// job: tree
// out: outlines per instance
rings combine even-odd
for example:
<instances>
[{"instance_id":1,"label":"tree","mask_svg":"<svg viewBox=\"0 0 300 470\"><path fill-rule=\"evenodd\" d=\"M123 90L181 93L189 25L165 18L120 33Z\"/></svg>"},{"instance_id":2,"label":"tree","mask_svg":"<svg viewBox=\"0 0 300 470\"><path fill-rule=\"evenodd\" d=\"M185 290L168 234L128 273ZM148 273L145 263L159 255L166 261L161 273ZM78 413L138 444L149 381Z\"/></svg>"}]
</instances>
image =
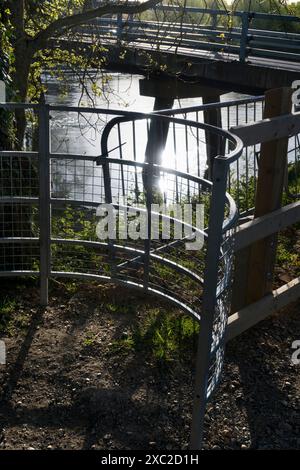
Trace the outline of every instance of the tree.
<instances>
[{"instance_id":1,"label":"tree","mask_svg":"<svg viewBox=\"0 0 300 470\"><path fill-rule=\"evenodd\" d=\"M3 6L4 5L0 5L0 80L6 84L6 87L8 98L10 98L9 89L10 91L11 80L9 74L9 53L10 49L9 32L9 28L6 27L7 19L7 15ZM9 148L10 141L12 137L12 122L10 114L6 110L0 109L0 150L4 150Z\"/></svg>"},{"instance_id":2,"label":"tree","mask_svg":"<svg viewBox=\"0 0 300 470\"><path fill-rule=\"evenodd\" d=\"M96 2L85 0L4 0L1 8L5 13L0 19L2 24L9 33L5 36L10 38L9 45L10 65L12 80L12 85L15 92L15 99L23 103L27 100L30 87L30 79L38 81L42 59L49 60L50 56L52 61L59 60L59 52L53 48L53 38L58 38L64 36L71 30L92 20L108 14L116 14L120 13L131 14L143 12L161 2L161 0L147 0L143 2L133 2L129 0L105 0L96 6ZM26 123L25 112L19 109L16 113L16 140L18 148L22 146Z\"/></svg>"},{"instance_id":3,"label":"tree","mask_svg":"<svg viewBox=\"0 0 300 470\"><path fill-rule=\"evenodd\" d=\"M293 23L284 21L284 16L289 15L295 15L292 6L285 0L270 0L266 2L265 0L234 0L232 7L233 9L243 11L260 12L258 13L272 14L282 16L282 19L276 21L272 20L264 19L254 19L251 23L251 27L258 29L275 30L287 32L298 32L299 30L298 24Z\"/></svg>"}]
</instances>

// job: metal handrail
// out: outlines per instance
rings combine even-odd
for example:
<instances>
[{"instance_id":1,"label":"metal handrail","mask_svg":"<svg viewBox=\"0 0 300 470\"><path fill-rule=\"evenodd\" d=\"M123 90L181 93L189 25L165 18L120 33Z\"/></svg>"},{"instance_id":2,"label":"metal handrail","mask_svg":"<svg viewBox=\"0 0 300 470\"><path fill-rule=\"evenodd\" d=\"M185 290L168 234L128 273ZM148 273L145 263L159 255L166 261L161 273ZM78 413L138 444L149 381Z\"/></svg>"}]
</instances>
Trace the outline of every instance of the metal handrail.
<instances>
[{"instance_id":1,"label":"metal handrail","mask_svg":"<svg viewBox=\"0 0 300 470\"><path fill-rule=\"evenodd\" d=\"M154 114L160 114L164 116L196 112L200 112L209 109L215 109L226 108L230 106L240 105L260 102L264 100L264 95L252 96L251 97L214 103L210 103L198 105L194 105L186 107L149 112L148 114L133 111L129 111L117 109L82 106L78 107L74 106L54 105L48 104L49 111L85 113L96 114L105 114L115 116L125 116L132 117L133 114L143 117L151 116ZM37 110L44 106L43 104L27 103L24 104L11 102L5 103L0 103L0 108L8 110L21 109L30 109ZM36 154L36 152L28 152L31 154ZM15 151L13 152L17 153L19 152Z\"/></svg>"},{"instance_id":2,"label":"metal handrail","mask_svg":"<svg viewBox=\"0 0 300 470\"><path fill-rule=\"evenodd\" d=\"M18 260L10 271L0 271L0 277L13 276L40 276L41 288L41 304L46 305L48 298L48 281L50 276L95 281L111 282L146 292L166 301L192 316L200 324L199 349L197 356L196 388L192 436L192 446L200 446L205 406L219 382L222 370L227 319L229 311L228 297L230 287L233 249L233 238L231 228L238 213L235 201L226 191L230 165L239 160L243 149L242 141L228 131L192 120L173 116L182 113L197 112L206 108L200 106L168 111L169 115L136 113L101 109L43 105L15 104L1 105L7 109L33 109L39 115L39 153L23 154L26 163L31 159L39 168L38 189L35 180L33 196L15 196L9 187L6 204L30 204L39 205L38 237L28 238L28 230L15 237L6 237L0 245L1 249L11 249L17 255L21 252L22 260L33 251L32 264L19 270ZM188 184L192 183L198 201L202 200L202 190L208 210L208 230L199 230L204 240L205 252L193 254L181 247L188 238L180 240L181 245L161 239L155 246L147 239L138 245L125 240L123 247L119 238L102 242L89 239L79 240L77 224L77 205L86 210L85 215L90 216L89 205L94 206L100 202L70 199L67 192L65 198L56 198L50 189L55 177L55 164L73 157L68 154L55 154L50 152L50 111L66 111L80 113L105 113L113 117L104 128L101 139L101 157L80 155L74 156L77 164L78 160L88 161L91 166L97 163L101 165L98 198L113 206L111 168L118 163L119 169L128 165L132 171L131 175L135 176L135 167L146 170L146 178L140 170L140 186L145 192L147 216L151 226L152 208L148 198L153 194L153 181L147 177L156 171L161 174L171 175L171 185L178 178L184 181L180 202L185 203ZM157 120L216 134L231 144L228 154L215 157L212 182L191 173L147 162L141 162L109 156L108 138L112 129L118 124L139 120ZM59 224L67 212L59 212L61 207L66 210L69 205L73 208L74 220L71 234ZM22 160L22 152L9 153L1 152L0 158L7 157L13 167L13 159ZM112 176L117 178L119 195L122 187L121 171ZM139 199L138 193L131 208L125 206L125 210L133 210ZM55 224L51 224L51 217L57 217L58 227L55 232ZM169 201L177 200L173 189ZM127 195L131 190L128 177ZM29 268L36 266L36 272ZM225 102L218 107L229 105Z\"/></svg>"},{"instance_id":3,"label":"metal handrail","mask_svg":"<svg viewBox=\"0 0 300 470\"><path fill-rule=\"evenodd\" d=\"M216 135L227 139L232 144L232 148L228 154L224 156L218 156L215 158L224 160L225 159L228 164L232 163L240 157L243 149L243 142L239 137L228 131L209 124L193 121L189 119L183 119L167 116L160 113L161 114L154 113L148 114L138 113L134 113L130 116L113 118L106 126L101 137L101 141L105 142L112 128L119 123L152 118L150 119L155 120L164 121L176 124L180 124L208 131ZM104 145L102 149L104 155L108 155L108 148Z\"/></svg>"},{"instance_id":4,"label":"metal handrail","mask_svg":"<svg viewBox=\"0 0 300 470\"><path fill-rule=\"evenodd\" d=\"M160 12L181 14L182 22L175 20L168 21L167 17L160 21L146 21L134 16L124 18L121 14L114 18L101 18L88 24L94 27L102 39L122 41L124 44L134 42L142 48L149 40L153 44L192 49L201 51L217 51L230 53L237 56L242 63L250 56L276 59L286 61L300 61L299 33L291 33L284 31L276 31L251 28L252 22L256 20L267 20L275 23L279 21L283 24L300 24L299 16L274 14L248 11L234 11L218 9L211 9L183 6L158 5L152 10ZM184 14L189 14L191 18L196 14L208 15L213 18L220 17L237 18L241 23L241 27L233 26L227 29L218 25L204 26L187 22L184 18ZM91 31L81 26L80 31L89 35ZM282 38L285 42L281 43Z\"/></svg>"}]
</instances>

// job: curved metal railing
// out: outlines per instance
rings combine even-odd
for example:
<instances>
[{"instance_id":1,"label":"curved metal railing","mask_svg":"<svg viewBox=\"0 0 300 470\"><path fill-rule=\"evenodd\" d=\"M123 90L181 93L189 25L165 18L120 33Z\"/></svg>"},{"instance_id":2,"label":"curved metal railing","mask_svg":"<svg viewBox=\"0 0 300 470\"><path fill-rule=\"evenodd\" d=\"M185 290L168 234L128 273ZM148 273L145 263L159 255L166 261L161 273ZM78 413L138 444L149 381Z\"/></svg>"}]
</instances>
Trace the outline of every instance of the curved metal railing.
<instances>
[{"instance_id":1,"label":"curved metal railing","mask_svg":"<svg viewBox=\"0 0 300 470\"><path fill-rule=\"evenodd\" d=\"M193 434L194 443L200 439L205 405L220 380L229 303L233 249L232 231L239 212L234 201L226 191L230 165L242 155L243 143L230 132L191 120L153 114L130 113L112 119L103 129L101 140L101 156L59 154L50 152L50 106L34 107L39 116L39 152L1 152L1 189L0 202L3 215L9 223L2 227L0 243L1 253L1 276L39 275L41 280L41 298L43 303L47 303L47 283L49 277L67 277L112 282L143 291L172 303L200 323L200 328ZM201 145L207 132L222 140L223 155L215 157L211 182L192 167L176 168L161 164L163 160L161 146L156 147L146 139L144 147L134 149L135 142L128 142L126 153L120 138L122 125L128 130L128 123L151 138L150 127L154 124L174 126L179 134L183 132L193 144L188 150L192 152ZM107 227L109 212L114 225L107 236L100 231L99 224ZM117 149L113 143L114 131L119 137ZM141 237L141 231L133 229L145 223L145 230ZM175 230L180 226L180 237ZM104 110L91 110L96 114ZM188 207L188 218L184 217ZM171 151L166 145L165 152ZM78 114L84 111L77 108Z\"/></svg>"},{"instance_id":2,"label":"curved metal railing","mask_svg":"<svg viewBox=\"0 0 300 470\"><path fill-rule=\"evenodd\" d=\"M213 189L213 183L205 179L189 173L149 162L117 158L110 157L109 137L114 127L126 122L139 120L148 121L150 116L136 114L132 117L116 117L108 123L103 132L101 144L102 156L94 158L101 174L99 193L93 201L55 197L55 187L51 198L54 214L57 219L64 218L65 205L75 206L78 217L90 207L97 207L102 204L111 204L119 219L136 212L143 214L148 220L148 224L155 223L160 219L161 226L165 221L170 225L182 224L183 228L189 228L193 234L177 239L172 238L172 233L169 240L162 238L162 225L158 231L158 236L156 240L142 238L138 240L129 239L123 240L116 232L114 240L85 240L84 251L89 247L108 248L107 252L102 254L101 260L93 266L79 266L71 251L66 250L66 246L80 245L81 240L76 239L76 232L70 243L64 236L60 242L58 232L52 240L52 244L60 247L52 257L51 273L59 276L64 275L64 270L58 269L59 266L71 266L78 276L83 275L111 280L163 296L200 320L201 302L201 293L203 283L208 227L197 228L193 223L185 223L184 219L150 210L149 206L153 203L165 209L175 204L183 209L187 204L194 215L197 204L203 204L203 213L209 226L210 199ZM227 155L220 157L226 166L236 159L242 150L242 144L228 132L199 123L182 119L159 116L151 116L152 120L171 123L195 129L209 130L227 141L227 145L236 148ZM223 221L223 234L229 230L237 216L237 209L231 196L225 193L224 197L226 214ZM199 252L185 249L186 243L196 235L202 237L203 247ZM57 164L71 156L51 154L50 158L55 162L53 178L62 169ZM153 177L162 183L162 188L156 186L153 192ZM178 285L186 286L178 293ZM86 162L89 157L81 158Z\"/></svg>"},{"instance_id":3,"label":"curved metal railing","mask_svg":"<svg viewBox=\"0 0 300 470\"><path fill-rule=\"evenodd\" d=\"M234 229L242 197L249 210L251 183L256 177L256 149L243 149L242 142L229 131L200 123L202 110L215 107L221 110L224 127L228 129L239 124L241 106L245 122L261 119L263 108L263 97L164 111L164 115L86 108L13 104L0 105L10 111L19 108L33 111L39 118L39 151L0 152L0 277L23 276L39 276L41 281L41 303L47 303L48 277L67 277L116 283L146 292L174 305L195 319L200 325L192 432L192 449L200 447L205 406L216 388L221 376L227 320L229 310L233 259ZM73 113L77 115L111 117L101 131L100 155L91 155L53 152L50 145L51 137L50 113ZM217 141L223 154L215 156L210 173L204 165L208 133ZM98 236L97 227L105 218L100 208L108 208L118 226L108 237ZM137 238L124 235L124 228L136 219L138 214L147 221L145 236ZM294 155L291 166L297 177L299 140L288 148ZM187 245L198 239L202 242L196 250L187 249ZM200 204L202 208L202 224L197 224L197 208ZM190 219L185 219L183 209L187 204L190 209ZM177 225L183 229L180 237L174 236ZM168 237L164 237L164 224L169 230ZM156 227L156 237L152 237L152 226ZM163 211L176 205L179 210ZM236 181L233 192L233 177ZM242 193L242 185L247 189Z\"/></svg>"}]
</instances>

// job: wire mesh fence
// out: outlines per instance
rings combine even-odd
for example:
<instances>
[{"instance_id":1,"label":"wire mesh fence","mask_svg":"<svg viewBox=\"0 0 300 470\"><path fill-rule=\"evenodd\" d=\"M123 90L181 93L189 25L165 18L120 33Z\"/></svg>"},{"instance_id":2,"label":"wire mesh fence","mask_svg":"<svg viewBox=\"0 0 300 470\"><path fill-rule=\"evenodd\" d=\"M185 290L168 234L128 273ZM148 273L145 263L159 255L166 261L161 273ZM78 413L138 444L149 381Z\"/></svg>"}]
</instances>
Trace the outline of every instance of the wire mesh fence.
<instances>
[{"instance_id":1,"label":"wire mesh fence","mask_svg":"<svg viewBox=\"0 0 300 470\"><path fill-rule=\"evenodd\" d=\"M255 147L243 149L242 142L227 130L235 125L261 119L263 112L263 98L214 105L221 110L223 130L202 123L204 106L166 111L165 116L112 111L94 109L41 106L34 106L33 111L38 117L38 150L32 151L35 145L23 152L0 152L0 276L40 274L42 303L47 303L47 285L49 277L66 277L113 282L154 295L178 307L200 324L197 375L194 423L194 439L200 439L199 416L203 416L206 401L210 398L220 379L223 361L226 326L229 312L233 261L234 228L240 212L250 211L254 201L259 154ZM67 123L67 114L82 116L88 125L102 123L94 156L82 153L73 146L72 153L61 153L62 145L56 145L54 153L52 133L56 123L49 117L63 112ZM296 196L297 187L289 182L294 178L298 181L298 137L291 139L287 177L287 189ZM206 155L213 149L207 144L208 132L214 147L216 140L223 153L215 156L212 169ZM113 231L99 237L99 226L107 228L110 210L114 224ZM197 223L197 207L201 207L202 225ZM186 249L197 240L201 242L197 249ZM4 105L12 112L16 105ZM188 218L184 218L186 206L189 210ZM180 237L177 231L178 224L181 228ZM105 206L106 212L98 212Z\"/></svg>"},{"instance_id":2,"label":"wire mesh fence","mask_svg":"<svg viewBox=\"0 0 300 470\"><path fill-rule=\"evenodd\" d=\"M220 114L220 119L223 129L230 130L237 126L253 123L263 119L264 111L264 96L258 96L203 105L165 111L164 114L181 117L185 119L195 120L197 122L204 122L204 113L208 110L219 110ZM260 155L260 145L244 146L241 157L231 164L228 176L227 190L234 198L240 213L249 213L253 210L255 198ZM295 135L289 138L287 161L287 172L285 184L285 193L290 197L294 199L299 198L300 190L299 184L300 178L300 139L299 135ZM205 133L200 136L198 135L192 137L190 142L185 141L184 145L188 150L190 146L197 151L191 158L189 150L189 161L188 166L191 172L195 172L199 176L203 176L207 168L207 153L212 149L207 146L207 141ZM170 127L171 134L168 138L176 143L176 129Z\"/></svg>"},{"instance_id":3,"label":"wire mesh fence","mask_svg":"<svg viewBox=\"0 0 300 470\"><path fill-rule=\"evenodd\" d=\"M149 162L144 160L147 153L148 140L144 138L140 143L134 136L145 134L149 138L150 119L119 118L102 134L102 157L58 154L50 154L51 168L51 194L52 208L51 229L52 237L55 241L51 248L51 272L69 271L117 279L118 283L128 282L137 287L147 286L148 290L160 293L176 302L198 318L200 317L199 286L203 285L203 276L205 264L205 245L199 254L193 250L186 250L186 243L190 237L178 239L163 239L163 231L166 225L174 231L174 216L167 215L161 219L161 210L176 204L183 209L188 203L191 207L191 227L197 204L202 204L207 223L209 216L209 206L212 184L199 176L187 172L189 166L199 160L194 152L189 160L188 139L201 134L204 139L203 125L197 124L194 129L179 119L171 118L166 121L176 125L178 133L186 136L184 162L172 166L152 165L151 182L149 178ZM95 228L97 224L95 208L109 201L117 213L118 231L115 235L117 242L113 243L97 239ZM157 237L153 239L146 236L135 239L121 236L122 226L126 226L137 209L147 218L148 212L149 198L158 211L149 214L151 230L157 224ZM227 213L231 219L235 209L232 201L227 199ZM207 233L204 226L198 233L203 237L203 244L206 245ZM91 241L93 245L80 246L80 240ZM167 163L161 154L157 163ZM166 160L171 158L166 147ZM101 254L95 252L95 248L102 249ZM128 129L132 129L132 134L128 134ZM68 244L65 239L73 241ZM178 293L179 283L182 287ZM183 139L179 139L181 147ZM162 119L156 116L157 121Z\"/></svg>"},{"instance_id":4,"label":"wire mesh fence","mask_svg":"<svg viewBox=\"0 0 300 470\"><path fill-rule=\"evenodd\" d=\"M0 259L1 271L7 272L14 271L20 272L24 271L39 270L39 248L38 244L39 232L39 210L38 203L39 187L37 171L38 161L38 153L6 152L0 152L0 225L1 237L0 252Z\"/></svg>"}]
</instances>

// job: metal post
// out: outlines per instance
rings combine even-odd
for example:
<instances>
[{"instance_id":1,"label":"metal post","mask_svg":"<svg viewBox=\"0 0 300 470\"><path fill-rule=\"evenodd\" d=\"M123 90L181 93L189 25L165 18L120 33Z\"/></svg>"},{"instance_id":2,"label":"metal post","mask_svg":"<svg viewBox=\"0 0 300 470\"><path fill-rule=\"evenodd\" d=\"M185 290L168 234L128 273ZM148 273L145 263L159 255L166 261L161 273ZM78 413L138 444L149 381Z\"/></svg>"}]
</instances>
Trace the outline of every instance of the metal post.
<instances>
[{"instance_id":1,"label":"metal post","mask_svg":"<svg viewBox=\"0 0 300 470\"><path fill-rule=\"evenodd\" d=\"M217 28L217 21L218 23L217 16L217 11L213 12L215 13L211 13L211 24L210 26L212 30L216 30ZM211 6L212 9L214 10L218 10L218 4L216 0L214 0Z\"/></svg>"},{"instance_id":2,"label":"metal post","mask_svg":"<svg viewBox=\"0 0 300 470\"><path fill-rule=\"evenodd\" d=\"M49 118L49 105L42 105L39 109L39 213L40 235L40 302L42 306L46 306L48 303L48 282L50 270L50 248L51 226L50 187L50 160L49 156L50 152L50 141Z\"/></svg>"},{"instance_id":3,"label":"metal post","mask_svg":"<svg viewBox=\"0 0 300 470\"><path fill-rule=\"evenodd\" d=\"M153 171L154 167L152 162L149 162L146 168L146 174L144 174L144 184L146 197L147 223L147 236L144 242L144 250L145 252L143 260L144 262L144 287L147 291L149 283L150 263L151 238L151 233L152 233L151 229L152 219L151 206L153 202ZM158 177L160 175L155 175Z\"/></svg>"},{"instance_id":4,"label":"metal post","mask_svg":"<svg viewBox=\"0 0 300 470\"><path fill-rule=\"evenodd\" d=\"M245 62L245 60L247 56L248 34L250 18L248 12L243 12L242 17L242 29L240 45L240 51L239 58L241 62Z\"/></svg>"},{"instance_id":5,"label":"metal post","mask_svg":"<svg viewBox=\"0 0 300 470\"><path fill-rule=\"evenodd\" d=\"M117 18L117 42L120 42L122 37L123 22L122 21L122 13L118 13Z\"/></svg>"},{"instance_id":6,"label":"metal post","mask_svg":"<svg viewBox=\"0 0 300 470\"><path fill-rule=\"evenodd\" d=\"M112 204L113 200L112 193L112 189L110 169L109 162L106 160L104 164L102 164L103 180L104 184L105 204ZM111 265L111 272L112 278L116 278L117 274L115 255L114 242L110 237L108 240L109 257ZM105 128L102 135L101 144L101 148L102 156L108 157L108 149L107 145L109 132L110 132L110 128ZM99 164L97 161L97 165Z\"/></svg>"},{"instance_id":7,"label":"metal post","mask_svg":"<svg viewBox=\"0 0 300 470\"><path fill-rule=\"evenodd\" d=\"M209 368L211 360L212 331L215 314L216 304L218 274L218 270L222 237L222 230L224 218L225 204L225 197L228 167L226 161L216 158L214 166L213 185L208 233L208 242L204 280L203 306L200 324L200 330L198 340L198 346L196 363L195 393L194 398L191 437L190 450L201 450L203 433L204 421L207 399L207 390L209 374Z\"/></svg>"}]
</instances>

